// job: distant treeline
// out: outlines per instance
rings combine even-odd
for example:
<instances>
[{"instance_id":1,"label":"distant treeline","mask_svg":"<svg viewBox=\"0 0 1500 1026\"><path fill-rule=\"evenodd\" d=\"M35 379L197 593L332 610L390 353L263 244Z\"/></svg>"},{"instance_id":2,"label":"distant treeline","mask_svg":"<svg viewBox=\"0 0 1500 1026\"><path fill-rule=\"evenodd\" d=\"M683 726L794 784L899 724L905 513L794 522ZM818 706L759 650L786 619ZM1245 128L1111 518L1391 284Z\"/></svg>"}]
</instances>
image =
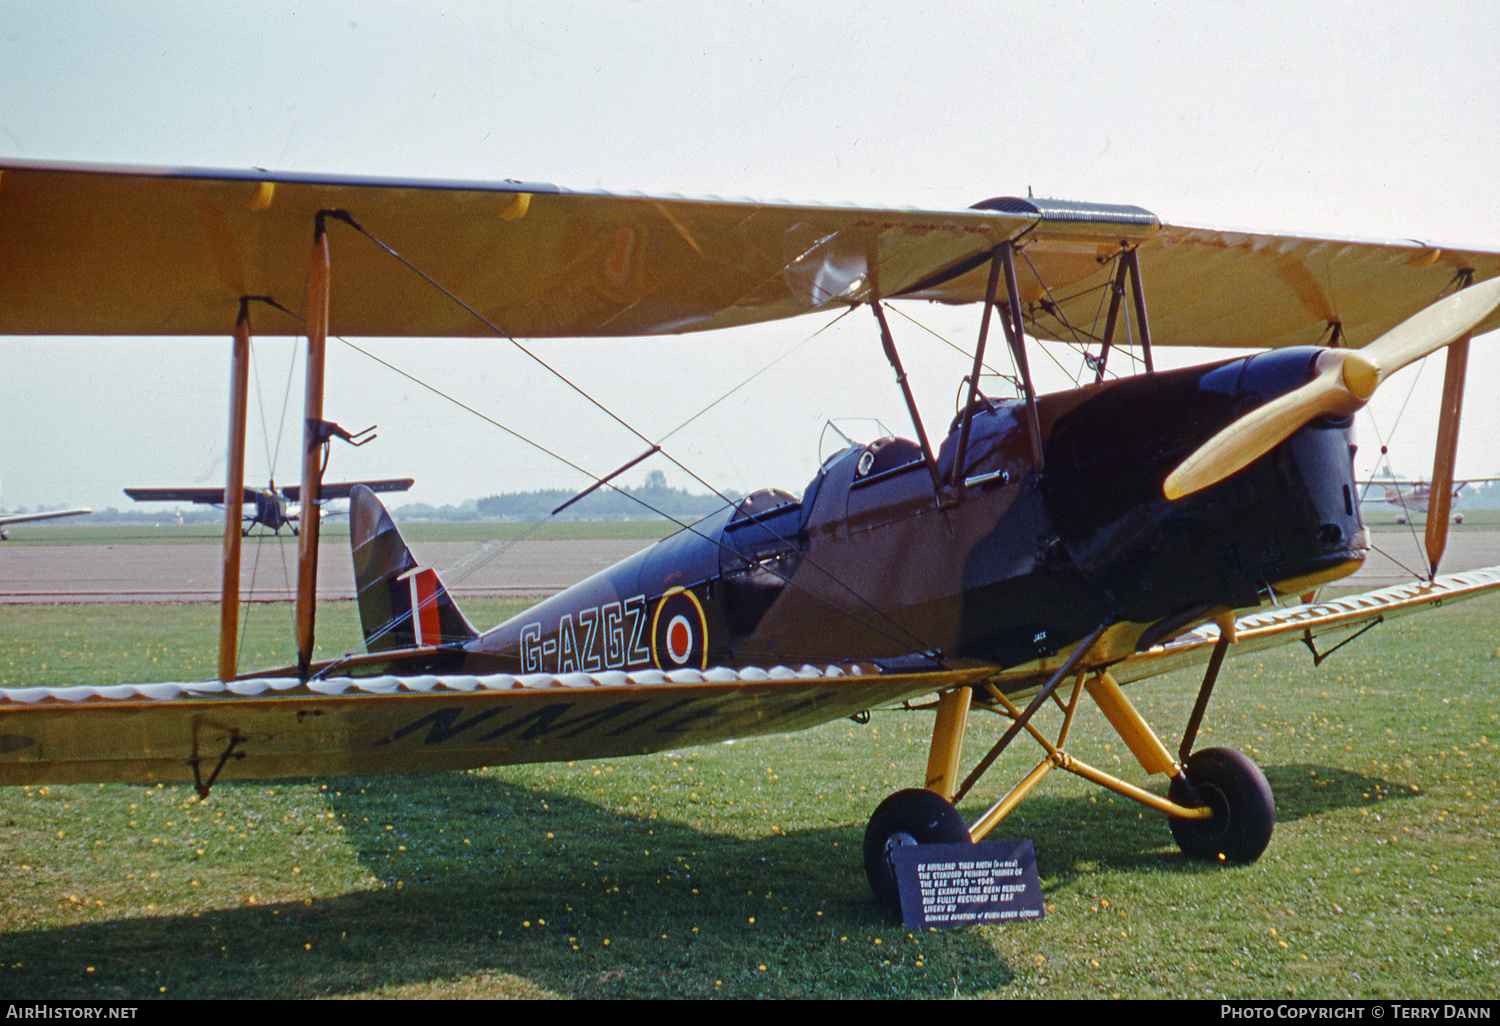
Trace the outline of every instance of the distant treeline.
<instances>
[{"instance_id":1,"label":"distant treeline","mask_svg":"<svg viewBox=\"0 0 1500 1026\"><path fill-rule=\"evenodd\" d=\"M725 500L716 495L691 493L684 489L669 487L661 471L652 471L640 487L621 486L620 491L605 485L558 514L557 520L589 521L653 520L664 514L679 520L699 519L723 507ZM451 506L436 507L418 503L392 508L392 515L398 522L423 520L440 522L499 521L539 522L548 519L552 511L577 495L577 491L553 489L497 494ZM737 501L741 496L734 492L724 492L729 501Z\"/></svg>"},{"instance_id":2,"label":"distant treeline","mask_svg":"<svg viewBox=\"0 0 1500 1026\"><path fill-rule=\"evenodd\" d=\"M718 496L692 493L667 486L664 475L653 471L639 488L624 487L625 496L606 486L565 510L558 520L584 521L649 520L658 516L646 505L678 519L704 517L724 505ZM547 519L552 510L577 494L563 489L499 494L440 507L417 503L391 508L397 522L418 520L442 522L509 521L535 522ZM187 524L222 524L224 515L217 509L184 505L172 513L148 512L111 508L86 516L45 523L59 525L95 523L146 524L176 522ZM1500 482L1465 488L1453 505L1456 510L1500 510ZM1377 485L1365 495L1364 505L1370 510L1386 508ZM738 492L724 492L731 501L740 499ZM21 508L5 512L31 512Z\"/></svg>"},{"instance_id":3,"label":"distant treeline","mask_svg":"<svg viewBox=\"0 0 1500 1026\"><path fill-rule=\"evenodd\" d=\"M1477 510L1482 509L1489 510L1500 509L1500 482L1493 482L1488 484L1464 489L1456 503L1459 508Z\"/></svg>"}]
</instances>

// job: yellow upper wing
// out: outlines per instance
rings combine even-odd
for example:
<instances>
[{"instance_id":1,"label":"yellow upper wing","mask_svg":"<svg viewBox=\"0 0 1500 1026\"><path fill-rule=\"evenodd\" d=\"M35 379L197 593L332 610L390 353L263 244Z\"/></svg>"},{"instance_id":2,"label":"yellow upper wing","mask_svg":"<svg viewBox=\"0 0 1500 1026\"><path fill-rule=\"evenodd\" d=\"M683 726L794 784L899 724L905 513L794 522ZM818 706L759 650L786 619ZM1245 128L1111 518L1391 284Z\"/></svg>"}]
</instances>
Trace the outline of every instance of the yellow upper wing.
<instances>
[{"instance_id":1,"label":"yellow upper wing","mask_svg":"<svg viewBox=\"0 0 1500 1026\"><path fill-rule=\"evenodd\" d=\"M1329 343L1333 323L1340 325L1343 346L1358 347L1368 344L1466 279L1485 280L1500 274L1500 253L1435 247L1416 242L1389 243L1292 236L1165 224L1137 246L1153 345L1271 348ZM1027 311L1028 331L1038 338L1085 341L1099 334L1114 268L1105 247L1085 246L1066 238L1041 239L1026 244L1018 268L1018 287ZM978 269L944 285L945 299L979 301L985 293L984 270ZM1476 335L1500 327L1500 313L1481 323Z\"/></svg>"},{"instance_id":2,"label":"yellow upper wing","mask_svg":"<svg viewBox=\"0 0 1500 1026\"><path fill-rule=\"evenodd\" d=\"M96 167L0 161L0 334L219 335L231 330L242 294L268 296L299 311L316 213L340 209L507 333L518 336L631 336L704 330L778 319L879 296L974 302L985 292L984 255L1006 239L1020 243L1019 285L1033 333L1064 339L1093 330L1120 246L1138 247L1155 344L1261 347L1317 342L1337 320L1349 344L1362 345L1432 301L1464 271L1480 280L1500 274L1500 254L1166 226L1140 208L1015 199L984 210L931 211L818 206L579 193L536 184L400 181L271 173ZM347 336L436 337L485 336L493 330L370 241L336 224L330 331ZM295 319L271 312L256 315L257 334L296 334Z\"/></svg>"},{"instance_id":3,"label":"yellow upper wing","mask_svg":"<svg viewBox=\"0 0 1500 1026\"><path fill-rule=\"evenodd\" d=\"M875 288L891 294L1024 230L1033 218L998 213L885 211L570 193L537 185L391 182L212 172L59 168L0 164L0 334L223 334L232 328L241 295L268 295L295 312L300 308L316 213L340 209L506 332L518 336L627 336L700 330L793 316ZM489 335L492 330L366 238L336 223L329 234L334 268L329 331L346 336L440 337ZM296 334L298 326L290 317L256 314L256 333Z\"/></svg>"}]
</instances>

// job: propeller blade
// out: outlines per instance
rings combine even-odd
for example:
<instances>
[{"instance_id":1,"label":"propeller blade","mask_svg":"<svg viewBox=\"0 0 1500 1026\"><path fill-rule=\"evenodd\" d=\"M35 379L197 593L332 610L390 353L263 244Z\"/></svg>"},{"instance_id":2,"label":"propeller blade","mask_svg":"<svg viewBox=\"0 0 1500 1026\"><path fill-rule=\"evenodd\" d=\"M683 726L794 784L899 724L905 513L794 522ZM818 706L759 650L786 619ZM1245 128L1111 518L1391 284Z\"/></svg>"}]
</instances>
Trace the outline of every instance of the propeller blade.
<instances>
[{"instance_id":1,"label":"propeller blade","mask_svg":"<svg viewBox=\"0 0 1500 1026\"><path fill-rule=\"evenodd\" d=\"M1495 278L1463 289L1415 314L1360 351L1375 361L1380 367L1378 384L1404 367L1450 344L1468 333L1500 305L1500 278Z\"/></svg>"},{"instance_id":2,"label":"propeller blade","mask_svg":"<svg viewBox=\"0 0 1500 1026\"><path fill-rule=\"evenodd\" d=\"M1317 376L1310 382L1258 407L1226 427L1190 455L1165 480L1162 491L1171 501L1213 485L1252 463L1310 421L1319 416L1347 416L1364 403L1355 397L1345 378L1346 366L1351 372L1349 376L1361 384L1379 369L1355 350L1327 350L1317 357Z\"/></svg>"},{"instance_id":3,"label":"propeller blade","mask_svg":"<svg viewBox=\"0 0 1500 1026\"><path fill-rule=\"evenodd\" d=\"M1361 350L1326 350L1317 357L1315 379L1253 410L1216 434L1179 465L1164 481L1163 493L1171 501L1211 486L1249 465L1318 416L1348 416L1363 407L1381 383L1404 367L1464 337L1500 305L1500 277L1464 289L1418 312Z\"/></svg>"}]
</instances>

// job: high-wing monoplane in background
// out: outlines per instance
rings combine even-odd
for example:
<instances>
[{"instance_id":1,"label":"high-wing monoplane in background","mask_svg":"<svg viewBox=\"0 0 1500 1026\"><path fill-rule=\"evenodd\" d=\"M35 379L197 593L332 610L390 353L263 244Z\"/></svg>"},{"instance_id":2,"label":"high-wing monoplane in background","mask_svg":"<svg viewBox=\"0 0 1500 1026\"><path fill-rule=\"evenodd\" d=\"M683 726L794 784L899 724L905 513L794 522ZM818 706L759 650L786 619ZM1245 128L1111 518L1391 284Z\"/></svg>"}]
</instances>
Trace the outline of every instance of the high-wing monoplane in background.
<instances>
[{"instance_id":1,"label":"high-wing monoplane in background","mask_svg":"<svg viewBox=\"0 0 1500 1026\"><path fill-rule=\"evenodd\" d=\"M74 516L92 514L93 510L89 508L73 508L48 511L40 511L32 513L0 514L0 541L9 540L9 527L16 524Z\"/></svg>"},{"instance_id":2,"label":"high-wing monoplane in background","mask_svg":"<svg viewBox=\"0 0 1500 1026\"><path fill-rule=\"evenodd\" d=\"M1427 515L1432 498L1431 482L1420 480L1399 480L1377 479L1360 482L1361 495L1366 497L1364 501L1370 501L1369 491L1376 488L1381 489L1381 498L1377 500L1401 509L1402 513L1396 517L1398 523L1405 524L1415 514ZM1465 487L1500 481L1500 477L1477 479L1456 479L1450 482L1449 501L1457 500ZM1461 512L1451 513L1453 522L1461 524L1464 518Z\"/></svg>"},{"instance_id":3,"label":"high-wing monoplane in background","mask_svg":"<svg viewBox=\"0 0 1500 1026\"><path fill-rule=\"evenodd\" d=\"M93 510L89 508L76 508L27 514L0 514L0 541L9 540L9 527L15 524L74 516L92 514Z\"/></svg>"},{"instance_id":4,"label":"high-wing monoplane in background","mask_svg":"<svg viewBox=\"0 0 1500 1026\"><path fill-rule=\"evenodd\" d=\"M301 515L299 504L300 490L299 486L277 487L273 481L264 489L242 488L243 505L253 505L253 512L242 515L242 534L248 536L257 524L277 535L283 525L296 534L296 523ZM224 507L224 488L183 487L179 488L126 488L125 493L135 501L152 502L186 502ZM324 483L320 489L320 503L338 499L348 499L353 488L360 484L375 492L404 492L412 486L414 479L387 479L362 482ZM323 509L322 516L328 516L330 511Z\"/></svg>"},{"instance_id":5,"label":"high-wing monoplane in background","mask_svg":"<svg viewBox=\"0 0 1500 1026\"><path fill-rule=\"evenodd\" d=\"M926 779L880 803L865 830L865 867L879 900L895 901L890 855L899 845L982 839L1054 768L1076 773L1162 813L1189 856L1253 861L1271 840L1275 803L1261 770L1234 750L1194 745L1225 657L1294 641L1326 648L1388 619L1500 588L1500 568L1437 577L1448 517L1428 518L1429 580L1311 605L1275 605L1352 573L1369 548L1353 475L1351 417L1401 367L1446 348L1447 370L1432 490L1449 494L1470 336L1500 327L1500 253L1402 243L1383 244L1174 226L1137 207L1011 197L940 212L581 194L543 185L334 179L305 175L52 166L0 162L0 292L0 334L232 334L228 492L242 488L245 373L252 310L273 332L306 334L308 358L302 494L316 501L324 463L323 354L327 337L492 337L508 358L516 338L676 334L861 307L904 393L915 437L848 446L828 459L800 494L760 490L483 634L473 629L431 568L422 568L372 492L352 490L351 539L367 652L320 664L312 661L318 517L301 524L295 662L279 670L243 675L234 663L237 591L226 586L217 681L8 691L0 701L0 781L192 780L205 796L215 779L415 771L639 754L803 727L885 706L936 708ZM909 300L976 305L974 361L959 414L934 447L910 390L885 308ZM1175 751L1138 714L1120 685L1206 662L1203 684ZM1086 694L1161 789L1152 791L1086 763L1066 742ZM1028 339L1068 341L1084 354L1095 380L1071 391L1038 396L1029 370ZM955 808L1022 732L1041 744L1041 761L970 821ZM1164 345L1247 347L1261 351L1184 370L1156 371L1152 352ZM985 396L977 389L997 320L1020 387L1013 397ZM960 767L973 709L996 711L1007 724L965 776ZM238 513L226 517L225 581L238 581ZM644 435L641 455L618 470L593 474L595 488L643 460L672 458ZM1112 378L1128 343L1145 372ZM1053 705L1061 724L1045 734L1040 713Z\"/></svg>"}]
</instances>

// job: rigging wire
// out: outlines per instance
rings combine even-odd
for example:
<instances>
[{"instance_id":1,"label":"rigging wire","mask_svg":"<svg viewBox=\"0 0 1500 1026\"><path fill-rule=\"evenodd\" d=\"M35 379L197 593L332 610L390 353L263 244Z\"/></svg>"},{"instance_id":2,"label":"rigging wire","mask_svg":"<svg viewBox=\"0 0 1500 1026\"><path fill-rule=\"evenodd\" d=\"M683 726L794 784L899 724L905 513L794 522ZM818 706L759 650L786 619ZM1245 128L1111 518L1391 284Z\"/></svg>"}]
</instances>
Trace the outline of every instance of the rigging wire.
<instances>
[{"instance_id":1,"label":"rigging wire","mask_svg":"<svg viewBox=\"0 0 1500 1026\"><path fill-rule=\"evenodd\" d=\"M1414 394L1427 360L1423 359L1418 365L1416 374L1412 376L1407 393L1391 425L1389 437L1394 438L1406 410ZM1388 443L1382 435L1373 410L1367 406L1365 411L1380 443L1381 456L1387 472L1393 480L1398 480L1389 459ZM1397 500L1402 511L1412 540L1420 549L1421 541L1417 536L1414 513L1406 506L1406 498L1399 485L1395 485ZM1429 580L1426 575L1416 573L1382 551L1376 550L1421 581ZM1376 482L1372 478L1366 482L1360 497L1361 502L1365 501L1365 497ZM1429 488L1429 511L1431 501Z\"/></svg>"},{"instance_id":2,"label":"rigging wire","mask_svg":"<svg viewBox=\"0 0 1500 1026\"><path fill-rule=\"evenodd\" d=\"M915 326L928 333L964 356L966 360L973 360L972 354L965 352L961 347L927 325L913 317L905 311L897 307L889 306L884 308L893 311ZM982 369L988 371L991 376L1000 378L1008 382L1016 391L1019 397L1021 390L1020 378L1005 374L993 368L987 363L981 363Z\"/></svg>"},{"instance_id":3,"label":"rigging wire","mask_svg":"<svg viewBox=\"0 0 1500 1026\"><path fill-rule=\"evenodd\" d=\"M1073 341L1060 340L1080 354L1082 365L1076 374L1071 375L1070 379L1076 388L1079 384L1084 370L1088 365L1086 345L1079 340L1078 331L1068 319L1064 311L1056 302L1051 289L1033 263L1025 249L1020 249L1020 254L1045 293L1048 312L1062 323L1072 337ZM1065 375L1069 373L1054 357L1054 361ZM1031 319L1036 324L1034 314Z\"/></svg>"},{"instance_id":4,"label":"rigging wire","mask_svg":"<svg viewBox=\"0 0 1500 1026\"><path fill-rule=\"evenodd\" d=\"M695 525L686 523L657 508L638 496L592 474L580 466L502 424L423 380L367 351L341 336L335 336L344 344L503 431L589 477L602 483L665 520L693 533L733 556L742 558L741 554L730 548L722 541L697 530ZM865 598L836 576L804 556L806 563L820 570L834 583L873 610L908 637L906 641L862 617L856 612L842 607L829 597L818 594L769 566L762 567L786 584L829 604L842 613L899 645L905 645L915 641L921 650L933 650L931 645ZM471 568L458 579L463 580L523 539L517 538ZM768 532L785 544L792 544L763 525ZM534 526L533 531L552 519L550 515L547 519ZM393 621L382 628L382 634L394 626ZM728 506L736 504L721 495Z\"/></svg>"},{"instance_id":5,"label":"rigging wire","mask_svg":"<svg viewBox=\"0 0 1500 1026\"><path fill-rule=\"evenodd\" d=\"M373 235L344 213L339 218L415 273L501 337L506 339L541 366L586 399L593 405L649 446L657 444L611 411L570 380L533 353L479 311L459 297L380 239ZM820 566L804 554L803 560L822 572L834 583L860 603L888 622L917 643L920 649L931 651L933 647L838 577ZM661 449L661 455L728 505L736 505L716 487L666 451ZM597 481L602 480L582 468L534 443L508 428L464 405L467 409L522 441L533 445L562 462ZM852 611L842 608L825 596L817 596L831 605L891 640L896 640L887 632L870 624ZM611 484L611 487L673 523L690 530L691 526L681 522ZM387 363L385 365L440 395L440 391ZM712 539L694 530L694 533L728 551L728 547L717 539ZM784 544L790 545L789 539L781 538L763 524L765 529ZM806 590L785 577L781 577L785 583ZM339 336L342 341L361 352L365 352ZM759 523L758 514L746 514Z\"/></svg>"},{"instance_id":6,"label":"rigging wire","mask_svg":"<svg viewBox=\"0 0 1500 1026\"><path fill-rule=\"evenodd\" d=\"M249 341L250 364L255 384L263 441L265 446L272 501L279 501L273 487L295 374L298 348L293 342L283 394L275 446L271 445L260 366L260 348L253 333ZM240 630L236 659L237 666L242 655L248 628L250 608L254 600L258 576L258 566L264 537L257 534L249 585L243 603L245 609ZM291 317L299 323L306 323L304 314L291 311L269 296L251 297ZM291 583L284 545L280 543L278 529L277 534L283 572L284 584L288 592L292 592ZM303 312L306 304L306 282L304 282ZM295 630L295 609L292 623Z\"/></svg>"},{"instance_id":7,"label":"rigging wire","mask_svg":"<svg viewBox=\"0 0 1500 1026\"><path fill-rule=\"evenodd\" d=\"M675 427L660 437L656 444L658 446L738 391L826 331L853 312L856 307L850 306L834 318L733 387Z\"/></svg>"}]
</instances>

